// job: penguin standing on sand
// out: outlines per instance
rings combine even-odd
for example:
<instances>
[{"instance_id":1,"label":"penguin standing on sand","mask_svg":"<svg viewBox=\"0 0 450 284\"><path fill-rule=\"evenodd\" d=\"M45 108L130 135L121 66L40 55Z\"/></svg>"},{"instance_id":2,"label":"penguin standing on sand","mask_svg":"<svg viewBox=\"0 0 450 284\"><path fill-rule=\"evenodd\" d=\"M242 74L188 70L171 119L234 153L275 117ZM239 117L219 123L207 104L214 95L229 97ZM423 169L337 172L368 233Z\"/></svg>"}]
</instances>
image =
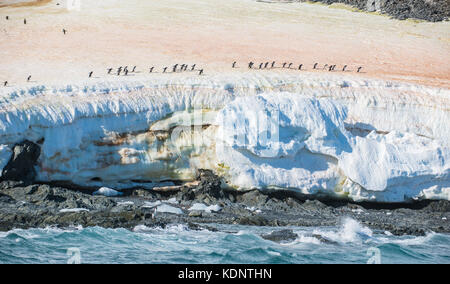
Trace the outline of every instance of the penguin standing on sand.
<instances>
[{"instance_id":1,"label":"penguin standing on sand","mask_svg":"<svg viewBox=\"0 0 450 284\"><path fill-rule=\"evenodd\" d=\"M202 75L203 73L203 69L199 70L199 75Z\"/></svg>"},{"instance_id":2,"label":"penguin standing on sand","mask_svg":"<svg viewBox=\"0 0 450 284\"><path fill-rule=\"evenodd\" d=\"M107 74L111 74L112 70L113 70L113 68L109 68Z\"/></svg>"},{"instance_id":3,"label":"penguin standing on sand","mask_svg":"<svg viewBox=\"0 0 450 284\"><path fill-rule=\"evenodd\" d=\"M271 65L271 68L274 68L275 64L275 61L273 61Z\"/></svg>"},{"instance_id":4,"label":"penguin standing on sand","mask_svg":"<svg viewBox=\"0 0 450 284\"><path fill-rule=\"evenodd\" d=\"M196 66L196 64L193 64L191 68L191 71L194 71Z\"/></svg>"},{"instance_id":5,"label":"penguin standing on sand","mask_svg":"<svg viewBox=\"0 0 450 284\"><path fill-rule=\"evenodd\" d=\"M92 70L89 74L89 78L91 78L93 74L93 72Z\"/></svg>"},{"instance_id":6,"label":"penguin standing on sand","mask_svg":"<svg viewBox=\"0 0 450 284\"><path fill-rule=\"evenodd\" d=\"M317 63L315 63L313 67L313 69L316 69L317 65L319 64Z\"/></svg>"},{"instance_id":7,"label":"penguin standing on sand","mask_svg":"<svg viewBox=\"0 0 450 284\"><path fill-rule=\"evenodd\" d=\"M8 81L5 81L4 84L5 88L8 84Z\"/></svg>"},{"instance_id":8,"label":"penguin standing on sand","mask_svg":"<svg viewBox=\"0 0 450 284\"><path fill-rule=\"evenodd\" d=\"M125 71L125 76L127 76L129 72L129 70L127 69L123 70Z\"/></svg>"},{"instance_id":9,"label":"penguin standing on sand","mask_svg":"<svg viewBox=\"0 0 450 284\"><path fill-rule=\"evenodd\" d=\"M131 72L134 73L136 69L137 66L134 66Z\"/></svg>"},{"instance_id":10,"label":"penguin standing on sand","mask_svg":"<svg viewBox=\"0 0 450 284\"><path fill-rule=\"evenodd\" d=\"M166 71L168 67L164 67L163 69L163 73L166 73Z\"/></svg>"},{"instance_id":11,"label":"penguin standing on sand","mask_svg":"<svg viewBox=\"0 0 450 284\"><path fill-rule=\"evenodd\" d=\"M149 73L152 73L154 68L155 67L151 67L149 71Z\"/></svg>"},{"instance_id":12,"label":"penguin standing on sand","mask_svg":"<svg viewBox=\"0 0 450 284\"><path fill-rule=\"evenodd\" d=\"M302 70L302 68L303 64L300 64L298 68L298 70Z\"/></svg>"},{"instance_id":13,"label":"penguin standing on sand","mask_svg":"<svg viewBox=\"0 0 450 284\"><path fill-rule=\"evenodd\" d=\"M31 76L30 74L27 78L27 82L30 82L31 78Z\"/></svg>"},{"instance_id":14,"label":"penguin standing on sand","mask_svg":"<svg viewBox=\"0 0 450 284\"><path fill-rule=\"evenodd\" d=\"M359 68L358 66L357 72L359 73L363 67L361 65Z\"/></svg>"},{"instance_id":15,"label":"penguin standing on sand","mask_svg":"<svg viewBox=\"0 0 450 284\"><path fill-rule=\"evenodd\" d=\"M26 26L27 23L26 19L24 19L24 23Z\"/></svg>"},{"instance_id":16,"label":"penguin standing on sand","mask_svg":"<svg viewBox=\"0 0 450 284\"><path fill-rule=\"evenodd\" d=\"M269 62L267 62L264 64L264 68L267 68L269 64Z\"/></svg>"},{"instance_id":17,"label":"penguin standing on sand","mask_svg":"<svg viewBox=\"0 0 450 284\"><path fill-rule=\"evenodd\" d=\"M288 68L290 69L293 63L289 63Z\"/></svg>"},{"instance_id":18,"label":"penguin standing on sand","mask_svg":"<svg viewBox=\"0 0 450 284\"><path fill-rule=\"evenodd\" d=\"M262 69L263 65L263 63L260 63L259 68L260 69Z\"/></svg>"},{"instance_id":19,"label":"penguin standing on sand","mask_svg":"<svg viewBox=\"0 0 450 284\"><path fill-rule=\"evenodd\" d=\"M232 67L232 68L236 68L236 62L237 61L233 62Z\"/></svg>"},{"instance_id":20,"label":"penguin standing on sand","mask_svg":"<svg viewBox=\"0 0 450 284\"><path fill-rule=\"evenodd\" d=\"M252 68L254 64L253 62L249 62L248 67L249 69L253 69Z\"/></svg>"},{"instance_id":21,"label":"penguin standing on sand","mask_svg":"<svg viewBox=\"0 0 450 284\"><path fill-rule=\"evenodd\" d=\"M342 69L342 71L346 71L347 65L344 65Z\"/></svg>"},{"instance_id":22,"label":"penguin standing on sand","mask_svg":"<svg viewBox=\"0 0 450 284\"><path fill-rule=\"evenodd\" d=\"M6 20L9 20L9 16L6 16Z\"/></svg>"},{"instance_id":23,"label":"penguin standing on sand","mask_svg":"<svg viewBox=\"0 0 450 284\"><path fill-rule=\"evenodd\" d=\"M122 69L121 65L118 69L117 74L118 75L120 75L122 70Z\"/></svg>"},{"instance_id":24,"label":"penguin standing on sand","mask_svg":"<svg viewBox=\"0 0 450 284\"><path fill-rule=\"evenodd\" d=\"M175 64L173 67L173 70L171 71L176 72L178 65L179 64Z\"/></svg>"},{"instance_id":25,"label":"penguin standing on sand","mask_svg":"<svg viewBox=\"0 0 450 284\"><path fill-rule=\"evenodd\" d=\"M64 35L65 35L67 31L64 29L62 29Z\"/></svg>"}]
</instances>

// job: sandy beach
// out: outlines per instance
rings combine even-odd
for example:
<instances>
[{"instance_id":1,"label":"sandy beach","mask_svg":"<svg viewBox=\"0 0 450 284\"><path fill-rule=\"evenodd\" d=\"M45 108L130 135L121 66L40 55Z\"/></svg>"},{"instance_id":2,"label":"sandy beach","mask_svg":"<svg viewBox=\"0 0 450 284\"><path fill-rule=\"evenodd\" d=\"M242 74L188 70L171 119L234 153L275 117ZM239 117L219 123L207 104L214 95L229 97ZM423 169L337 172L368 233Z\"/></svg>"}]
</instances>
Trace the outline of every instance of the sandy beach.
<instances>
[{"instance_id":1,"label":"sandy beach","mask_svg":"<svg viewBox=\"0 0 450 284\"><path fill-rule=\"evenodd\" d=\"M305 72L322 72L312 70L312 65L336 64L339 71L343 65L348 65L346 75L395 80L446 88L450 88L450 22L431 23L410 20L400 21L379 14L355 12L347 6L300 3L266 3L249 0L204 0L126 1L108 0L99 2L81 1L80 9L68 10L64 2L50 1L41 5L21 7L16 1L0 1L0 58L0 80L14 87L32 84L63 83L87 79L89 72L94 71L94 77L106 79L107 68L112 67L137 65L138 75L149 77L148 68L152 66L159 70L177 63L196 64L204 68L206 76L221 73L236 73L249 72L247 62L292 62L294 67L304 63ZM298 70L275 69L269 72L300 73ZM357 66L363 66L362 74L355 73ZM2 7L4 3L14 3L12 6ZM27 78L30 74L33 80L27 84ZM235 60L238 68L230 68Z\"/></svg>"}]
</instances>

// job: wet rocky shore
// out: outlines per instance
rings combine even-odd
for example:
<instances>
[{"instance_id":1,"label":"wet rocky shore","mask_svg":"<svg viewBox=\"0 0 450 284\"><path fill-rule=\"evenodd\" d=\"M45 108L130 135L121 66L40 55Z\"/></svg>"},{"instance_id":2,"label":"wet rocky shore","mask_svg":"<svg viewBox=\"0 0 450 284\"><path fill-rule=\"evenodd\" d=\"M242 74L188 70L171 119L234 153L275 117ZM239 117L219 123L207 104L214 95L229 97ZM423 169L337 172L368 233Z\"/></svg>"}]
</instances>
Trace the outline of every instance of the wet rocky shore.
<instances>
[{"instance_id":1,"label":"wet rocky shore","mask_svg":"<svg viewBox=\"0 0 450 284\"><path fill-rule=\"evenodd\" d=\"M423 201L418 203L398 205L392 204L358 204L345 201L320 200L303 200L286 192L261 192L257 190L242 192L222 190L218 176L207 170L201 170L197 181L176 186L157 188L153 190L146 190L137 188L125 190L122 196L112 197L93 195L92 190L84 188L66 188L52 184L29 184L18 181L1 181L0 186L0 231L6 231L16 228L41 228L51 226L61 227L82 226L99 226L107 228L123 228L132 229L140 224L150 227L164 227L170 224L184 224L193 229L206 229L215 230L208 224L234 224L281 227L273 236L264 236L275 241L293 238L292 232L282 227L289 226L337 226L346 217L350 217L373 230L387 231L395 235L424 235L428 232L450 233L450 201Z\"/></svg>"},{"instance_id":2,"label":"wet rocky shore","mask_svg":"<svg viewBox=\"0 0 450 284\"><path fill-rule=\"evenodd\" d=\"M41 228L51 226L63 227L80 226L87 227L94 226L132 229L139 225L151 227L164 227L171 224L184 224L193 229L206 229L215 230L208 224L233 224L280 227L293 226L338 226L347 216L374 230L378 230L396 235L424 235L429 232L450 233L450 201L423 201L406 204L355 203L344 200L309 200L290 191L261 191L257 190L239 191L222 186L220 178L209 170L198 170L198 175L195 181L168 186L155 187L151 190L137 187L120 191L120 196L107 196L94 194L99 188L80 187L69 183L39 183L35 181L36 175L34 167L40 152L39 146L29 141L25 141L14 146L12 157L4 168L0 182L0 231L6 231L17 228ZM273 234L265 237L277 241L281 239L290 239L294 236L292 231L281 228Z\"/></svg>"}]
</instances>

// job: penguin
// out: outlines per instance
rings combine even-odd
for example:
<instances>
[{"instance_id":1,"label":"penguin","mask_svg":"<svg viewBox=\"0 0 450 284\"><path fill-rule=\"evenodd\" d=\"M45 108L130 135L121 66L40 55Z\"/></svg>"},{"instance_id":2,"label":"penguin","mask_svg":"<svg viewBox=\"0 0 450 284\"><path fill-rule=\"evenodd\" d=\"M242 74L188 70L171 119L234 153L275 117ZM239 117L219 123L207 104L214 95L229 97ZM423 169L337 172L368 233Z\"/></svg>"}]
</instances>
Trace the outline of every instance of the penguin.
<instances>
[{"instance_id":1,"label":"penguin","mask_svg":"<svg viewBox=\"0 0 450 284\"><path fill-rule=\"evenodd\" d=\"M271 68L274 68L275 64L275 61L273 61L271 65Z\"/></svg>"},{"instance_id":2,"label":"penguin","mask_svg":"<svg viewBox=\"0 0 450 284\"><path fill-rule=\"evenodd\" d=\"M194 71L196 66L196 64L193 64L191 68L191 71Z\"/></svg>"},{"instance_id":3,"label":"penguin","mask_svg":"<svg viewBox=\"0 0 450 284\"><path fill-rule=\"evenodd\" d=\"M300 64L298 68L298 70L302 70L302 68L303 64Z\"/></svg>"},{"instance_id":4,"label":"penguin","mask_svg":"<svg viewBox=\"0 0 450 284\"><path fill-rule=\"evenodd\" d=\"M29 75L27 79L27 82L30 82L31 78L31 75Z\"/></svg>"},{"instance_id":5,"label":"penguin","mask_svg":"<svg viewBox=\"0 0 450 284\"><path fill-rule=\"evenodd\" d=\"M233 62L232 67L232 68L236 68L236 62L237 61Z\"/></svg>"},{"instance_id":6,"label":"penguin","mask_svg":"<svg viewBox=\"0 0 450 284\"><path fill-rule=\"evenodd\" d=\"M342 69L342 71L346 71L347 65L344 65Z\"/></svg>"},{"instance_id":7,"label":"penguin","mask_svg":"<svg viewBox=\"0 0 450 284\"><path fill-rule=\"evenodd\" d=\"M250 69L253 67L254 63L253 62L249 62L248 67Z\"/></svg>"},{"instance_id":8,"label":"penguin","mask_svg":"<svg viewBox=\"0 0 450 284\"><path fill-rule=\"evenodd\" d=\"M315 63L313 67L313 69L316 69L317 65L319 64L317 63Z\"/></svg>"},{"instance_id":9,"label":"penguin","mask_svg":"<svg viewBox=\"0 0 450 284\"><path fill-rule=\"evenodd\" d=\"M112 70L113 70L113 68L109 68L107 74L111 74Z\"/></svg>"},{"instance_id":10,"label":"penguin","mask_svg":"<svg viewBox=\"0 0 450 284\"><path fill-rule=\"evenodd\" d=\"M89 78L91 78L93 73L93 72L92 70L89 74Z\"/></svg>"},{"instance_id":11,"label":"penguin","mask_svg":"<svg viewBox=\"0 0 450 284\"><path fill-rule=\"evenodd\" d=\"M149 73L152 73L154 68L155 67L151 67L149 71Z\"/></svg>"},{"instance_id":12,"label":"penguin","mask_svg":"<svg viewBox=\"0 0 450 284\"><path fill-rule=\"evenodd\" d=\"M203 73L203 69L199 70L199 75L202 75Z\"/></svg>"},{"instance_id":13,"label":"penguin","mask_svg":"<svg viewBox=\"0 0 450 284\"><path fill-rule=\"evenodd\" d=\"M357 72L359 73L363 67L361 65L359 68L358 66Z\"/></svg>"}]
</instances>

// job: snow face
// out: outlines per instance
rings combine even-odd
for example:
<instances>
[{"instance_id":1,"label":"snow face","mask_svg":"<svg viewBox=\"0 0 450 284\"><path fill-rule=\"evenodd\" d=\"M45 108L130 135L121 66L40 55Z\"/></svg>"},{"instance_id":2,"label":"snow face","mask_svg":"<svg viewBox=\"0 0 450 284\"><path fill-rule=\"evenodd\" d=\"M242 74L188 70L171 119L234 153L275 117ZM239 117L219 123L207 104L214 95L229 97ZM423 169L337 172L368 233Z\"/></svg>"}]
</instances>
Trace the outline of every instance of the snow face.
<instances>
[{"instance_id":1,"label":"snow face","mask_svg":"<svg viewBox=\"0 0 450 284\"><path fill-rule=\"evenodd\" d=\"M130 78L120 82L99 82L62 86L36 86L26 89L0 89L0 145L0 161L5 165L14 144L26 139L41 143L41 154L36 168L39 180L67 180L84 185L107 185L117 189L136 180L156 182L172 179L192 180L198 168L212 169L234 188L289 189L305 194L319 194L348 197L357 200L400 202L416 198L430 198L449 199L449 168L450 115L448 111L450 92L444 89L434 89L421 86L380 81L308 74L298 75L267 74L263 75L250 74L176 78L172 80L162 76L146 82Z\"/></svg>"}]
</instances>

